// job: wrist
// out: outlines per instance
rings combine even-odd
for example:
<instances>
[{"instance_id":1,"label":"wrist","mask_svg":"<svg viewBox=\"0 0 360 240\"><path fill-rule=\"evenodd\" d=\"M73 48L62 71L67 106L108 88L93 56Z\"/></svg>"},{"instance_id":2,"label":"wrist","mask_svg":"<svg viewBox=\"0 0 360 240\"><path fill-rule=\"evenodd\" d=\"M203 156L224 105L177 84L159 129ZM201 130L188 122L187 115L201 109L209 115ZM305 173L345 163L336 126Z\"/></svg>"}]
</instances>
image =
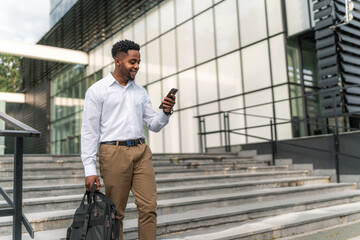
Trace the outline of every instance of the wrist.
<instances>
[{"instance_id":1,"label":"wrist","mask_svg":"<svg viewBox=\"0 0 360 240\"><path fill-rule=\"evenodd\" d=\"M173 109L170 110L170 112L166 112L164 108L163 110L163 113L167 116L171 116L173 113Z\"/></svg>"}]
</instances>

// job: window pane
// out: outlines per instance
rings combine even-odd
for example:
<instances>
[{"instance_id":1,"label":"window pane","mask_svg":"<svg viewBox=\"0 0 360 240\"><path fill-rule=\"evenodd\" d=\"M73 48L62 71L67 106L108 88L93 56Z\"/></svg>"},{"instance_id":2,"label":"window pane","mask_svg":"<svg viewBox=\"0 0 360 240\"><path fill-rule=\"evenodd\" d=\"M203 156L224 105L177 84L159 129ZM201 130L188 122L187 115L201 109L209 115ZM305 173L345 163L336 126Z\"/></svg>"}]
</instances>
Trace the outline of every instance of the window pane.
<instances>
[{"instance_id":1,"label":"window pane","mask_svg":"<svg viewBox=\"0 0 360 240\"><path fill-rule=\"evenodd\" d=\"M241 39L241 46L245 46L251 43L264 39L267 35L266 27L265 10L264 0L239 0L240 26L241 35L240 33Z\"/></svg>"},{"instance_id":2,"label":"window pane","mask_svg":"<svg viewBox=\"0 0 360 240\"><path fill-rule=\"evenodd\" d=\"M277 123L280 123L290 121L291 117L290 110L290 105L289 101L283 101L285 102L280 102L275 104L275 109L277 121ZM292 128L290 123L285 123L287 124L281 124L277 125L277 136L278 140L287 139L292 138Z\"/></svg>"},{"instance_id":3,"label":"window pane","mask_svg":"<svg viewBox=\"0 0 360 240\"><path fill-rule=\"evenodd\" d=\"M164 148L165 146L164 152L169 153L179 153L180 151L180 141L179 122L179 112L174 112L168 124L164 127L163 131L162 129L165 139L170 139L172 140L168 141L165 140ZM196 136L194 140L195 142L196 140Z\"/></svg>"},{"instance_id":4,"label":"window pane","mask_svg":"<svg viewBox=\"0 0 360 240\"><path fill-rule=\"evenodd\" d=\"M235 0L228 0L221 3L215 7L216 32L217 50L217 54L220 55L239 48L238 31L237 17L236 2Z\"/></svg>"},{"instance_id":5,"label":"window pane","mask_svg":"<svg viewBox=\"0 0 360 240\"><path fill-rule=\"evenodd\" d=\"M140 45L140 46L144 44L145 44L146 40L145 31L145 18L146 17L142 16L134 23L134 41Z\"/></svg>"},{"instance_id":6,"label":"window pane","mask_svg":"<svg viewBox=\"0 0 360 240\"><path fill-rule=\"evenodd\" d=\"M278 36L271 38L270 39L271 59L272 71L273 83L274 85L284 83L288 82L287 81L286 59L285 46L284 39L284 35L278 35Z\"/></svg>"},{"instance_id":7,"label":"window pane","mask_svg":"<svg viewBox=\"0 0 360 240\"><path fill-rule=\"evenodd\" d=\"M104 50L103 54L104 60L104 66L106 66L114 62L113 61L113 60L111 52L113 44L112 43L112 39L110 38L111 39L107 39L104 44Z\"/></svg>"},{"instance_id":8,"label":"window pane","mask_svg":"<svg viewBox=\"0 0 360 240\"><path fill-rule=\"evenodd\" d=\"M196 45L196 49L197 63L199 63L203 62L212 58L214 58L215 54L214 53L214 40L213 17L213 10L211 9L195 18L195 25Z\"/></svg>"},{"instance_id":9,"label":"window pane","mask_svg":"<svg viewBox=\"0 0 360 240\"><path fill-rule=\"evenodd\" d=\"M162 97L162 98L166 96L172 87L173 88L178 88L177 83L177 81L176 76L172 76L172 77L167 78L162 81L163 86ZM177 104L176 107L178 108ZM181 93L184 94L186 93Z\"/></svg>"},{"instance_id":10,"label":"window pane","mask_svg":"<svg viewBox=\"0 0 360 240\"><path fill-rule=\"evenodd\" d=\"M195 105L197 104L196 97L196 90L195 73L194 69L191 69L186 71L179 74L179 94L182 96L179 96L179 108L183 108Z\"/></svg>"},{"instance_id":11,"label":"window pane","mask_svg":"<svg viewBox=\"0 0 360 240\"><path fill-rule=\"evenodd\" d=\"M248 107L260 104L270 104L272 101L272 94L271 89L268 89L264 90L248 94L245 95L245 101L246 107Z\"/></svg>"},{"instance_id":12,"label":"window pane","mask_svg":"<svg viewBox=\"0 0 360 240\"><path fill-rule=\"evenodd\" d=\"M242 93L242 81L241 77L240 58L239 52L236 52L225 56L218 59L219 82L220 94L220 98L228 97L234 95Z\"/></svg>"},{"instance_id":13,"label":"window pane","mask_svg":"<svg viewBox=\"0 0 360 240\"><path fill-rule=\"evenodd\" d=\"M170 29L174 27L175 23L174 22L174 0L170 0L163 2L160 6L161 27L161 33L163 33Z\"/></svg>"},{"instance_id":14,"label":"window pane","mask_svg":"<svg viewBox=\"0 0 360 240\"><path fill-rule=\"evenodd\" d=\"M269 60L267 41L263 41L259 43L246 48L242 51L243 57L244 86L246 92L262 88L267 87L271 85L270 77Z\"/></svg>"},{"instance_id":15,"label":"window pane","mask_svg":"<svg viewBox=\"0 0 360 240\"><path fill-rule=\"evenodd\" d=\"M286 0L286 6L287 26L288 34L289 36L303 31L310 28L309 12L308 5L308 1L300 1Z\"/></svg>"},{"instance_id":16,"label":"window pane","mask_svg":"<svg viewBox=\"0 0 360 240\"><path fill-rule=\"evenodd\" d=\"M205 118L206 130L207 132L212 131L219 131L220 129L220 115L210 115L212 116L208 116ZM220 141L221 137L221 133L213 133L215 134L210 134L206 135L207 148L208 147L222 146ZM213 103L205 105L199 107L199 111L200 115L211 113L214 113L219 111L218 105L217 101L216 103Z\"/></svg>"},{"instance_id":17,"label":"window pane","mask_svg":"<svg viewBox=\"0 0 360 240\"><path fill-rule=\"evenodd\" d=\"M134 39L133 34L133 29L132 24L128 26L123 30L123 38L125 39L132 40Z\"/></svg>"},{"instance_id":18,"label":"window pane","mask_svg":"<svg viewBox=\"0 0 360 240\"><path fill-rule=\"evenodd\" d=\"M147 47L147 62L148 78L148 82L150 83L159 79L160 79L160 56L159 39L156 39L148 44Z\"/></svg>"},{"instance_id":19,"label":"window pane","mask_svg":"<svg viewBox=\"0 0 360 240\"><path fill-rule=\"evenodd\" d=\"M232 129L240 129L245 127L244 117L243 112L244 114L244 110L239 110L229 114L229 128ZM243 96L239 96L233 98L227 99L220 102L220 110L223 111L227 111L235 109L243 108ZM245 143L245 137L246 136L233 133L231 134L230 135L230 141L232 145L234 144L238 144ZM245 134L245 130L237 130L236 132Z\"/></svg>"},{"instance_id":20,"label":"window pane","mask_svg":"<svg viewBox=\"0 0 360 240\"><path fill-rule=\"evenodd\" d=\"M149 41L153 39L159 35L159 15L158 10L156 7L148 12L146 16L147 36L147 41Z\"/></svg>"},{"instance_id":21,"label":"window pane","mask_svg":"<svg viewBox=\"0 0 360 240\"><path fill-rule=\"evenodd\" d=\"M172 74L176 72L176 61L175 56L176 58L175 47L175 33L173 29L172 31L167 33L161 37L161 41L162 49L161 54L162 52L162 76L165 77Z\"/></svg>"},{"instance_id":22,"label":"window pane","mask_svg":"<svg viewBox=\"0 0 360 240\"><path fill-rule=\"evenodd\" d=\"M185 69L194 65L194 45L193 32L193 28L192 21L190 21L182 25L177 28L177 39L178 55L178 59L179 71Z\"/></svg>"},{"instance_id":23,"label":"window pane","mask_svg":"<svg viewBox=\"0 0 360 240\"><path fill-rule=\"evenodd\" d=\"M95 71L99 71L104 65L103 64L103 45L99 45L95 50Z\"/></svg>"},{"instance_id":24,"label":"window pane","mask_svg":"<svg viewBox=\"0 0 360 240\"><path fill-rule=\"evenodd\" d=\"M192 0L176 0L176 14L177 24L179 24L184 21L192 17Z\"/></svg>"},{"instance_id":25,"label":"window pane","mask_svg":"<svg viewBox=\"0 0 360 240\"><path fill-rule=\"evenodd\" d=\"M160 81L155 83L150 85L148 85L148 93L155 111L158 111L157 106L160 105L160 101L162 100L161 87ZM158 153L163 152L163 138L162 136L163 132L161 131L158 133L154 133L156 132L149 131L149 141L152 151Z\"/></svg>"},{"instance_id":26,"label":"window pane","mask_svg":"<svg viewBox=\"0 0 360 240\"><path fill-rule=\"evenodd\" d=\"M283 31L282 13L281 0L267 0L266 2L268 23L269 33L270 36Z\"/></svg>"},{"instance_id":27,"label":"window pane","mask_svg":"<svg viewBox=\"0 0 360 240\"><path fill-rule=\"evenodd\" d=\"M199 151L198 120L193 117L197 115L197 113L196 108L192 108L190 109L184 110L180 112L181 137L181 142L182 152L199 152Z\"/></svg>"},{"instance_id":28,"label":"window pane","mask_svg":"<svg viewBox=\"0 0 360 240\"><path fill-rule=\"evenodd\" d=\"M253 127L263 125L269 125L264 127L259 127L248 129L247 133L250 135L254 135L256 137L249 137L248 140L250 142L261 142L265 141L258 138L259 137L268 139L272 139L271 138L270 119L271 118L273 118L273 109L271 104L267 104L269 105L258 106L260 107L248 108L246 110L246 115L247 113L246 119L247 127ZM250 116L250 114L257 115L265 116L269 118L265 118L254 116Z\"/></svg>"},{"instance_id":29,"label":"window pane","mask_svg":"<svg viewBox=\"0 0 360 240\"><path fill-rule=\"evenodd\" d=\"M198 86L199 92L198 90L199 102L200 104L203 103L218 99L217 90L216 68L215 61L211 61L211 62L201 65L197 67L197 72Z\"/></svg>"},{"instance_id":30,"label":"window pane","mask_svg":"<svg viewBox=\"0 0 360 240\"><path fill-rule=\"evenodd\" d=\"M146 85L147 83L147 49L147 45L141 47L140 52L141 61L139 70L136 76L136 83L142 86Z\"/></svg>"},{"instance_id":31,"label":"window pane","mask_svg":"<svg viewBox=\"0 0 360 240\"><path fill-rule=\"evenodd\" d=\"M195 15L199 13L207 8L211 7L212 5L212 0L195 0L193 1L194 5L194 13Z\"/></svg>"}]
</instances>

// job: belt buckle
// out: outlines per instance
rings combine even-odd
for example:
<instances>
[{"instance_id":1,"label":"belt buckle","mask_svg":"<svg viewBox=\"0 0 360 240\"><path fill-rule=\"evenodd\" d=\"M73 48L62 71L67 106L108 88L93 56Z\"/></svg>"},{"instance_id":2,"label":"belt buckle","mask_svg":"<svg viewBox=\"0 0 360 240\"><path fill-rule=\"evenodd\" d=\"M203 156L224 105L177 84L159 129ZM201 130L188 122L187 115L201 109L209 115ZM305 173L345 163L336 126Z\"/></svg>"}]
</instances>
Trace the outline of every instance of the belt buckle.
<instances>
[{"instance_id":1,"label":"belt buckle","mask_svg":"<svg viewBox=\"0 0 360 240\"><path fill-rule=\"evenodd\" d=\"M130 141L126 141L128 147L129 146L134 146L134 144L135 146L134 141L128 140Z\"/></svg>"}]
</instances>

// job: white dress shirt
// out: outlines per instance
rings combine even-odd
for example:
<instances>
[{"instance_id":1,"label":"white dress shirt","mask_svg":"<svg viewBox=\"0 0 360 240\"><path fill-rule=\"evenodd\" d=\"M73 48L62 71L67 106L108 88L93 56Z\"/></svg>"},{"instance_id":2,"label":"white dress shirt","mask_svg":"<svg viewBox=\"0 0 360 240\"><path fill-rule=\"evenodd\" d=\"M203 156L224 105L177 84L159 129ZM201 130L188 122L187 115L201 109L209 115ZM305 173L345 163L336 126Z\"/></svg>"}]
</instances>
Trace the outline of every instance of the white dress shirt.
<instances>
[{"instance_id":1,"label":"white dress shirt","mask_svg":"<svg viewBox=\"0 0 360 240\"><path fill-rule=\"evenodd\" d=\"M145 122L149 130L156 132L160 131L169 121L169 117L165 115L162 110L159 114L154 111L149 97L145 89L137 84L133 81L129 81L126 86L120 85L110 72L106 77L93 84L86 92L83 114L81 137L81 158L84 166L85 176L96 175L96 154L100 142L120 140L120 141L144 138L142 131L143 126L141 121Z\"/></svg>"}]
</instances>

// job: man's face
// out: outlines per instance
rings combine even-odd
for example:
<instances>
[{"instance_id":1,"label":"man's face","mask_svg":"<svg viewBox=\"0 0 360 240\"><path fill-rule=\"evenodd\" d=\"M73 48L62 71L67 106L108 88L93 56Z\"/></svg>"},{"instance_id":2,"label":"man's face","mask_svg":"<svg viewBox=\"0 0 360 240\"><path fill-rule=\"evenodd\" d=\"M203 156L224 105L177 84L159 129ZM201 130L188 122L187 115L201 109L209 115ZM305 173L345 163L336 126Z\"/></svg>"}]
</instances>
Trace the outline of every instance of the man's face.
<instances>
[{"instance_id":1,"label":"man's face","mask_svg":"<svg viewBox=\"0 0 360 240\"><path fill-rule=\"evenodd\" d=\"M132 80L134 80L137 73L139 69L139 65L141 60L139 51L135 50L128 50L128 53L122 53L118 54L118 58L115 59L116 64L120 65L119 66L119 72L121 76L125 79Z\"/></svg>"}]
</instances>

